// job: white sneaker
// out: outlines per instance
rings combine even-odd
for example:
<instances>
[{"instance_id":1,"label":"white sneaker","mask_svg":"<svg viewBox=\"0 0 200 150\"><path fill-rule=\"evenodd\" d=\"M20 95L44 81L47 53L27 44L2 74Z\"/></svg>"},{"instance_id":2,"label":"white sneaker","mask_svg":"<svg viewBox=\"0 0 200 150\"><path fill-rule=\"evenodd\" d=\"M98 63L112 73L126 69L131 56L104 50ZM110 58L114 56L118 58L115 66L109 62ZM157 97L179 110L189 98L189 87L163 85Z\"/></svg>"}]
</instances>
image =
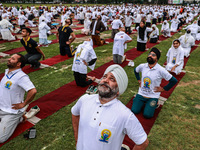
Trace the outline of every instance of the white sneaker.
<instances>
[{"instance_id":1,"label":"white sneaker","mask_svg":"<svg viewBox=\"0 0 200 150\"><path fill-rule=\"evenodd\" d=\"M131 61L129 61L128 66L131 66Z\"/></svg>"},{"instance_id":2,"label":"white sneaker","mask_svg":"<svg viewBox=\"0 0 200 150\"><path fill-rule=\"evenodd\" d=\"M131 67L134 67L134 62L132 60L131 64Z\"/></svg>"},{"instance_id":3,"label":"white sneaker","mask_svg":"<svg viewBox=\"0 0 200 150\"><path fill-rule=\"evenodd\" d=\"M40 109L37 105L33 107L29 110L30 111L26 113L25 116L28 120L30 118L37 114L40 110Z\"/></svg>"}]
</instances>

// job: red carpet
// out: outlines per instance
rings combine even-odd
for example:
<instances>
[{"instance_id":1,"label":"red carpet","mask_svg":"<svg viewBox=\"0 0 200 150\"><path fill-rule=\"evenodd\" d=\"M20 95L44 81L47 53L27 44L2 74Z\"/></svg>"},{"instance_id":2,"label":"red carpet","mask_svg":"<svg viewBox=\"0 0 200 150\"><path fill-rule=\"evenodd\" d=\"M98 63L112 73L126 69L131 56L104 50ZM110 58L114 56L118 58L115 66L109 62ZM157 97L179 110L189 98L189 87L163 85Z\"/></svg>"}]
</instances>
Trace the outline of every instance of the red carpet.
<instances>
[{"instance_id":1,"label":"red carpet","mask_svg":"<svg viewBox=\"0 0 200 150\"><path fill-rule=\"evenodd\" d=\"M81 96L83 94L84 94L87 87L84 88L76 86L75 81L73 81L53 91L38 99L30 104L28 110L32 107L36 105L38 105L39 106L41 110L36 116L40 118L41 119L43 119L54 113L63 107L71 103ZM94 76L98 78L100 78L103 74L106 68L112 64L114 63L111 61L101 66L88 74L89 75ZM138 51L134 48L124 53L127 55L128 59L133 59L137 57L143 53ZM19 125L17 129L7 142L13 138L20 134L18 130L22 130L24 131L30 128L32 126L25 126ZM151 125L150 127L148 123L150 122L149 120L146 125L146 122L147 120L141 117L141 122L143 125L146 131L150 130L152 126ZM156 110L155 119L153 120L150 119L152 123L152 125L155 121L160 108ZM124 67L129 63L126 61L120 66ZM127 105L130 109L131 103L131 102L130 101ZM152 45L149 45L147 44L150 49ZM133 143L131 143L127 145L133 145ZM0 145L1 146L6 143L4 143Z\"/></svg>"}]
</instances>

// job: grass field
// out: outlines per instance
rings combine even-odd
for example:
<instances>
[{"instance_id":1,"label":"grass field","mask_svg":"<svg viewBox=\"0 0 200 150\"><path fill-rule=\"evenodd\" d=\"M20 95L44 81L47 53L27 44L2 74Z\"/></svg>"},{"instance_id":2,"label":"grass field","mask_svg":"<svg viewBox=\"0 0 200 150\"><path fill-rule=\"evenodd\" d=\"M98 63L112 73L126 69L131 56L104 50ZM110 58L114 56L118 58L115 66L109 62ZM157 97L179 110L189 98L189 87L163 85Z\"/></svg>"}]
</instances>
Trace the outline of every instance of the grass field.
<instances>
[{"instance_id":1,"label":"grass field","mask_svg":"<svg viewBox=\"0 0 200 150\"><path fill-rule=\"evenodd\" d=\"M200 149L199 139L200 131L200 85L200 45L191 55L186 67L185 68L186 74L181 81L163 107L148 137L150 141L148 149L151 150L196 150ZM12 140L0 148L3 150L39 150L37 149L58 150L62 149L71 150L75 149L75 142L73 134L71 119L71 108L75 103L74 101L73 103L64 107L52 115L36 124L37 134L37 138L29 140L24 139L22 134ZM70 59L57 64L52 67L43 69L29 74L30 79L35 85L38 92L34 100L39 98L74 80L73 74L70 67L67 69L62 69L67 65L72 64L73 59ZM124 69L126 70L129 80L128 88L124 94L119 99L126 105L138 90L138 84L134 75L133 68L126 66ZM112 58L112 49L113 43L108 43L110 44L95 48L98 59L97 58L96 68L111 60ZM185 32L175 33L177 34L155 46L162 51L161 57L158 63L162 65L166 60L166 54L174 39L179 37ZM47 59L59 54L59 47L58 43L49 46L48 48L44 47L40 48L44 51ZM136 67L141 63L146 62L148 51L134 60ZM136 37L134 33L132 36L133 40L128 46L127 50L136 47ZM12 42L12 44L3 44L9 49L15 47L21 47L20 42ZM1 60L0 69L0 73L3 73L6 68L6 62ZM109 34L105 37L110 39L110 31L106 31L104 34ZM55 36L50 36L49 39L55 39ZM25 52L21 52L22 54L26 54ZM74 43L75 46L79 44Z\"/></svg>"}]
</instances>

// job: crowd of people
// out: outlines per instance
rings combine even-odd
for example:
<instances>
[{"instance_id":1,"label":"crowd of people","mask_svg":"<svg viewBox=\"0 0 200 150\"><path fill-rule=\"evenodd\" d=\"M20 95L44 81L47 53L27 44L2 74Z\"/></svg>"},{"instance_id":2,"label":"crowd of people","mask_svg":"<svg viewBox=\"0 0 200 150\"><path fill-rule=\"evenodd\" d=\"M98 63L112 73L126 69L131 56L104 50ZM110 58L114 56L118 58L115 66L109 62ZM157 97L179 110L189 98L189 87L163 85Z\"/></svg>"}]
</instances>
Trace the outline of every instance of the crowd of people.
<instances>
[{"instance_id":1,"label":"crowd of people","mask_svg":"<svg viewBox=\"0 0 200 150\"><path fill-rule=\"evenodd\" d=\"M39 33L39 45L47 46L51 43L47 39L48 36L55 27L52 23L54 22L60 25L57 31L56 36L59 43L59 51L62 56L74 57L72 69L77 86L85 87L97 80L96 77L87 77L88 67L93 71L97 62L97 56L93 47L95 45L100 46L105 44L105 39L101 39L101 33L109 29L110 22L111 36L113 43L112 57L114 65L109 66L105 71L103 76L98 83L98 94L90 95L83 95L71 109L72 115L72 121L77 149L91 149L120 150L125 135L135 142L135 149L145 149L148 145L147 135L140 123L134 114L139 114L144 106L143 116L148 119L153 117L161 93L169 90L178 82L174 75L180 75L184 65L184 57L189 57L192 46L194 46L196 40L200 40L200 16L194 21L195 17L200 13L200 5L194 5L185 7L168 5L163 6L153 5L124 5L78 6L66 6L62 5L49 7L43 6L37 8L34 6L23 8L22 6L18 7L12 7L0 6L0 31L2 39L10 41L18 39L13 33L21 33L22 37L20 41L27 53L25 56L18 54L13 55L8 59L7 68L5 74L0 83L0 143L5 142L12 134L17 126L23 119L24 107L33 100L37 91L27 75L21 70L27 63L37 70L40 66L40 59L45 59L45 55L39 47L38 43L30 37L33 28L38 27ZM157 63L161 56L161 51L154 47L148 52L147 63L143 63L134 68L134 72L139 84L139 88L138 93L133 100L133 104L131 110L122 104L117 98L125 92L128 85L128 78L125 70L120 66L126 59L124 52L127 47L127 43L132 42L131 34L137 32L137 51L147 51L147 42L154 43L158 43L160 34L165 37L172 37L171 32L177 32L186 24L193 22L192 24L185 27L186 33L177 39L173 40L171 48L167 51L167 63L165 68ZM92 35L76 48L72 48L72 44L76 38L76 36L72 28L74 19L79 21L85 28L81 30L81 34ZM170 82L164 87L160 86L162 78ZM162 24L161 31L156 25ZM27 21L30 27L25 26ZM59 17L61 21L55 22ZM27 92L26 98L24 99L25 92ZM38 21L34 20L38 17Z\"/></svg>"}]
</instances>

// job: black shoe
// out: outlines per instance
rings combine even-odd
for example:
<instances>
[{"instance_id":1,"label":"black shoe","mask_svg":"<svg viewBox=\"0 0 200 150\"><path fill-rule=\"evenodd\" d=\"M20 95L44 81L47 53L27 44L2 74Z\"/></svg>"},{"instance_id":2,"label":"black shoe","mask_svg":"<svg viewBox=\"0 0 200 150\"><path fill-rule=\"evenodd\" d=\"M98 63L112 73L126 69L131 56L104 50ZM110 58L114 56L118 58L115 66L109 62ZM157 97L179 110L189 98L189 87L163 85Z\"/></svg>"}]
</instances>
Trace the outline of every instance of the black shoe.
<instances>
[{"instance_id":1,"label":"black shoe","mask_svg":"<svg viewBox=\"0 0 200 150\"><path fill-rule=\"evenodd\" d=\"M34 65L34 69L38 69L40 66L41 65L40 62L35 66Z\"/></svg>"}]
</instances>

